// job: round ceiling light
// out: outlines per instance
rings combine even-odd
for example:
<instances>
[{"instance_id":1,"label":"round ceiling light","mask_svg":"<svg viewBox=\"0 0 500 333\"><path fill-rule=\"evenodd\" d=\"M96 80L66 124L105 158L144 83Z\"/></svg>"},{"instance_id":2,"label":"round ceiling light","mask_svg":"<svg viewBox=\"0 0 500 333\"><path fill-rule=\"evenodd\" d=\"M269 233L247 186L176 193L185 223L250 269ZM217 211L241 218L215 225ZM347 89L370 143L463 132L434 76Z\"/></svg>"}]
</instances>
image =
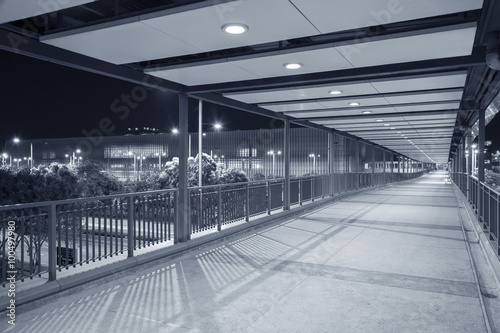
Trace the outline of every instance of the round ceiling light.
<instances>
[{"instance_id":1,"label":"round ceiling light","mask_svg":"<svg viewBox=\"0 0 500 333\"><path fill-rule=\"evenodd\" d=\"M330 93L328 94L334 95L338 95L342 94L342 91L338 90L333 90L328 92Z\"/></svg>"},{"instance_id":2,"label":"round ceiling light","mask_svg":"<svg viewBox=\"0 0 500 333\"><path fill-rule=\"evenodd\" d=\"M362 111L363 114L370 114L373 112L371 111Z\"/></svg>"},{"instance_id":3,"label":"round ceiling light","mask_svg":"<svg viewBox=\"0 0 500 333\"><path fill-rule=\"evenodd\" d=\"M361 104L358 102L352 102L347 105L351 106L358 106Z\"/></svg>"},{"instance_id":4,"label":"round ceiling light","mask_svg":"<svg viewBox=\"0 0 500 333\"><path fill-rule=\"evenodd\" d=\"M226 33L234 35L242 34L248 31L249 29L250 28L246 25L237 23L228 23L230 24L225 24L222 26L222 30Z\"/></svg>"},{"instance_id":5,"label":"round ceiling light","mask_svg":"<svg viewBox=\"0 0 500 333\"><path fill-rule=\"evenodd\" d=\"M283 66L287 69L288 69L292 70L301 68L303 65L300 63L285 63Z\"/></svg>"}]
</instances>

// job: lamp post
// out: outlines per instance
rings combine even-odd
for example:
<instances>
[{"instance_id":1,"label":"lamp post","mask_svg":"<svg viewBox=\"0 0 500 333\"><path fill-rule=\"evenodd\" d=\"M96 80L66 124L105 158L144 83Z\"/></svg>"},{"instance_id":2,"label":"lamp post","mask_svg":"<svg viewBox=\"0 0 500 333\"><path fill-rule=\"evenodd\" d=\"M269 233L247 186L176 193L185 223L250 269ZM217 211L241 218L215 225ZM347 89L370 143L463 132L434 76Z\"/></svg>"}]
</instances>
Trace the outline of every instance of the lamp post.
<instances>
[{"instance_id":1,"label":"lamp post","mask_svg":"<svg viewBox=\"0 0 500 333\"><path fill-rule=\"evenodd\" d=\"M2 155L2 165L5 165L6 161L7 158L9 157L8 154L4 153Z\"/></svg>"},{"instance_id":2,"label":"lamp post","mask_svg":"<svg viewBox=\"0 0 500 333\"><path fill-rule=\"evenodd\" d=\"M74 151L72 154L72 164L74 165L76 164L75 159L76 161L76 157L75 152L77 154L78 154L82 151L79 149L77 149L76 152Z\"/></svg>"},{"instance_id":3,"label":"lamp post","mask_svg":"<svg viewBox=\"0 0 500 333\"><path fill-rule=\"evenodd\" d=\"M268 152L268 155L272 155L273 161L272 167L272 171L273 179L275 176L275 161L276 155L281 155L281 151L274 151L272 150Z\"/></svg>"},{"instance_id":4,"label":"lamp post","mask_svg":"<svg viewBox=\"0 0 500 333\"><path fill-rule=\"evenodd\" d=\"M308 157L313 158L313 167L312 174L315 174L316 170L316 157L318 157L319 159L320 155L317 155L317 156L313 153L308 155L310 156Z\"/></svg>"}]
</instances>

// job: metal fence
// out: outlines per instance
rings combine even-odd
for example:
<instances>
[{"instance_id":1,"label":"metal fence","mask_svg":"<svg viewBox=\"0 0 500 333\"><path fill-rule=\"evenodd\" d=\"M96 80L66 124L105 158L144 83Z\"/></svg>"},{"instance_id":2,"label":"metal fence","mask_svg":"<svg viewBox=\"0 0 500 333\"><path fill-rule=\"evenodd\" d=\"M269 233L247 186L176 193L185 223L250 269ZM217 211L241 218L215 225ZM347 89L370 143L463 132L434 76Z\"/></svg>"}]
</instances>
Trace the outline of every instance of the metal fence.
<instances>
[{"instance_id":1,"label":"metal fence","mask_svg":"<svg viewBox=\"0 0 500 333\"><path fill-rule=\"evenodd\" d=\"M479 181L476 177L468 175L465 173L452 173L451 177L453 181L458 187L467 197L470 203L473 208L477 218L489 240L490 243L498 257L500 258L500 246L499 242L500 234L500 193L484 183Z\"/></svg>"},{"instance_id":2,"label":"metal fence","mask_svg":"<svg viewBox=\"0 0 500 333\"><path fill-rule=\"evenodd\" d=\"M79 266L125 253L129 256L133 256L135 250L173 239L175 215L176 189L149 192L26 204L0 207L0 254L1 258L0 271L0 282L5 285L7 276L15 273L17 279L22 280L49 273L50 279L55 279L56 271L66 268Z\"/></svg>"},{"instance_id":3,"label":"metal fence","mask_svg":"<svg viewBox=\"0 0 500 333\"><path fill-rule=\"evenodd\" d=\"M175 230L177 207L177 190L162 190L148 192L15 205L0 207L0 282L5 286L9 275L15 272L17 281L48 274L50 280L55 280L57 271L87 264L122 254L132 257L135 250L170 241L175 242ZM209 230L221 230L223 225L271 214L275 211L285 210L285 178L271 180L189 188L190 212L188 221L190 233L195 234ZM340 173L329 175L310 176L290 179L290 206L300 205L340 193L396 181L420 177L424 172L412 174L370 173ZM494 201L498 211L498 194L486 191L484 195ZM490 229L498 236L498 225L487 224ZM489 219L492 213L489 205L484 205ZM495 211L494 219L499 214Z\"/></svg>"}]
</instances>

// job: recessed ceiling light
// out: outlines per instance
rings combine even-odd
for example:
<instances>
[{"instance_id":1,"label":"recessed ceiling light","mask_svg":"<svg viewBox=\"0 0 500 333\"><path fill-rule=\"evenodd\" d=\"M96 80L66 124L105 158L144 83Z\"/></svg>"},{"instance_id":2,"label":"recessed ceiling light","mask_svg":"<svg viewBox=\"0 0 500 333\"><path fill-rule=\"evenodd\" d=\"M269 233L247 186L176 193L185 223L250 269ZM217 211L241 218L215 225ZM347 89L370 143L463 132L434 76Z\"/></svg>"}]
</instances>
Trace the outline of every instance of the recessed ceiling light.
<instances>
[{"instance_id":1,"label":"recessed ceiling light","mask_svg":"<svg viewBox=\"0 0 500 333\"><path fill-rule=\"evenodd\" d=\"M362 111L363 114L370 114L373 112L371 111Z\"/></svg>"},{"instance_id":2,"label":"recessed ceiling light","mask_svg":"<svg viewBox=\"0 0 500 333\"><path fill-rule=\"evenodd\" d=\"M352 102L347 105L351 106L358 106L361 104L358 102Z\"/></svg>"},{"instance_id":3,"label":"recessed ceiling light","mask_svg":"<svg viewBox=\"0 0 500 333\"><path fill-rule=\"evenodd\" d=\"M382 122L385 120L381 119L377 119L374 121L378 122Z\"/></svg>"},{"instance_id":4,"label":"recessed ceiling light","mask_svg":"<svg viewBox=\"0 0 500 333\"><path fill-rule=\"evenodd\" d=\"M389 129L394 130L396 129L396 127L392 127Z\"/></svg>"},{"instance_id":5,"label":"recessed ceiling light","mask_svg":"<svg viewBox=\"0 0 500 333\"><path fill-rule=\"evenodd\" d=\"M298 69L302 67L303 65L300 63L285 63L283 66L287 69L292 69L290 70L297 69Z\"/></svg>"},{"instance_id":6,"label":"recessed ceiling light","mask_svg":"<svg viewBox=\"0 0 500 333\"><path fill-rule=\"evenodd\" d=\"M236 35L238 34L242 34L248 31L249 29L250 28L246 25L237 23L228 23L230 24L225 24L222 26L222 30L227 33L230 34Z\"/></svg>"},{"instance_id":7,"label":"recessed ceiling light","mask_svg":"<svg viewBox=\"0 0 500 333\"><path fill-rule=\"evenodd\" d=\"M389 123L385 123L385 124L382 125L384 126L390 126L390 124Z\"/></svg>"},{"instance_id":8,"label":"recessed ceiling light","mask_svg":"<svg viewBox=\"0 0 500 333\"><path fill-rule=\"evenodd\" d=\"M334 95L338 95L342 94L342 91L338 90L333 90L328 92L330 93L328 94Z\"/></svg>"},{"instance_id":9,"label":"recessed ceiling light","mask_svg":"<svg viewBox=\"0 0 500 333\"><path fill-rule=\"evenodd\" d=\"M401 131L398 131L397 134L401 134Z\"/></svg>"}]
</instances>

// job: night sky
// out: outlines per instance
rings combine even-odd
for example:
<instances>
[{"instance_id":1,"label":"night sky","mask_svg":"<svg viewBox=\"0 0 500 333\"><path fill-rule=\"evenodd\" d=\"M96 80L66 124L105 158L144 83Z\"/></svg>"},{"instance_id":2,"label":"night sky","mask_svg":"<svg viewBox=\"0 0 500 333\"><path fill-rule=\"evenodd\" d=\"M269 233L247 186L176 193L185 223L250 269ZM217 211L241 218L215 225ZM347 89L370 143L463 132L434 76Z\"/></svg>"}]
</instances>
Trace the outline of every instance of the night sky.
<instances>
[{"instance_id":1,"label":"night sky","mask_svg":"<svg viewBox=\"0 0 500 333\"><path fill-rule=\"evenodd\" d=\"M129 115L124 118L124 112L113 112L113 105L117 108L126 104L122 100L122 95L130 95L135 84L102 76L4 51L0 51L0 85L1 89L0 109L1 115L0 142L3 146L5 141L16 137L28 139L76 137L84 136L82 132L99 128L102 119L107 118L111 120L114 134L120 135L125 134L128 128L154 127L169 133L173 127L177 127L178 119L178 104L177 95L158 91L148 91L145 99L136 105L131 104ZM225 130L269 128L282 126L282 122L237 110L205 103L203 115L206 130L211 130L211 123L220 122ZM189 111L189 130L195 132L198 127L198 102L192 99ZM113 104L117 99L120 103Z\"/></svg>"},{"instance_id":2,"label":"night sky","mask_svg":"<svg viewBox=\"0 0 500 333\"><path fill-rule=\"evenodd\" d=\"M166 133L177 126L178 117L177 110L177 95L158 91L148 91L146 98L131 109L127 117L123 117L123 113L112 112L112 104L124 94L130 94L135 85L130 83L66 67L0 50L0 110L1 114L0 131L0 144L15 137L27 139L77 137L84 136L82 132L99 128L101 120L105 118L110 119L114 134L120 135L125 134L128 128L155 127ZM283 126L281 122L252 114L219 106L204 104L204 120L206 129L210 130L210 123L221 122L225 130L272 128ZM486 139L493 141L492 150L500 150L500 117L496 116L487 127ZM198 107L197 102L193 100L189 111L189 131L197 132Z\"/></svg>"}]
</instances>

